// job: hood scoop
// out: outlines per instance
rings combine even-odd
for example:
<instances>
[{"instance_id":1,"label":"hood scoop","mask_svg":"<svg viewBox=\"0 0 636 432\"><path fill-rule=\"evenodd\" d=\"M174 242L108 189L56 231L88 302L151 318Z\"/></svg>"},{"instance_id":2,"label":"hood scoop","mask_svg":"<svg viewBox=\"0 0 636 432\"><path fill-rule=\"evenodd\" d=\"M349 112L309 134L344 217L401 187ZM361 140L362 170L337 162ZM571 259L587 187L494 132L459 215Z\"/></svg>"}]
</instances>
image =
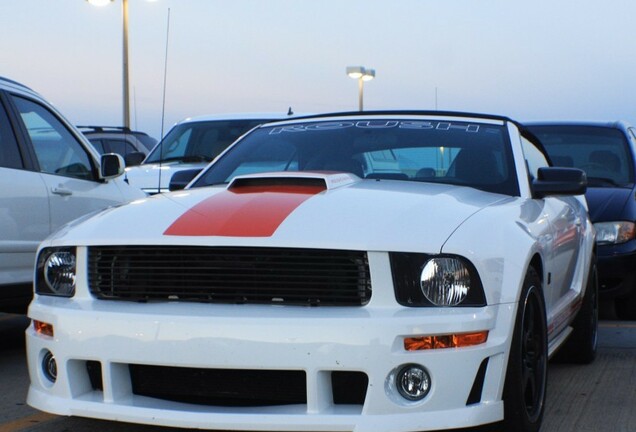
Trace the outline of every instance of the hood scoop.
<instances>
[{"instance_id":1,"label":"hood scoop","mask_svg":"<svg viewBox=\"0 0 636 432\"><path fill-rule=\"evenodd\" d=\"M289 188L304 187L322 190L329 190L349 185L362 180L355 175L350 173L303 172L269 172L239 176L235 177L226 188L230 191L237 192L241 192L241 190L258 188L261 189L276 188L274 189L289 187Z\"/></svg>"}]
</instances>

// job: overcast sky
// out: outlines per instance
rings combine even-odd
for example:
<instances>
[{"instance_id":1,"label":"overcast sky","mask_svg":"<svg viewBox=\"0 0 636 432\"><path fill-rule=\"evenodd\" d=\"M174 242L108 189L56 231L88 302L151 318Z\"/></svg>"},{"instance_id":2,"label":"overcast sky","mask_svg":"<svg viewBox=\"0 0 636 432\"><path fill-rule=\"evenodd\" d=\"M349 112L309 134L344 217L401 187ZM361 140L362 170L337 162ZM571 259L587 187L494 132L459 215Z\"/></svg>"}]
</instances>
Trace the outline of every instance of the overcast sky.
<instances>
[{"instance_id":1,"label":"overcast sky","mask_svg":"<svg viewBox=\"0 0 636 432\"><path fill-rule=\"evenodd\" d=\"M443 109L507 115L518 120L625 120L636 125L636 0L160 0L131 0L129 28L132 126L159 138L162 124L162 104L168 12L170 8L164 134L177 120L194 115L234 112L285 112L290 105L297 112L357 110L357 84L344 73L347 66L360 65L376 69L376 79L364 85L364 109ZM0 75L19 81L46 96L75 124L122 125L122 21L121 0L99 9L82 0L0 0Z\"/></svg>"}]
</instances>

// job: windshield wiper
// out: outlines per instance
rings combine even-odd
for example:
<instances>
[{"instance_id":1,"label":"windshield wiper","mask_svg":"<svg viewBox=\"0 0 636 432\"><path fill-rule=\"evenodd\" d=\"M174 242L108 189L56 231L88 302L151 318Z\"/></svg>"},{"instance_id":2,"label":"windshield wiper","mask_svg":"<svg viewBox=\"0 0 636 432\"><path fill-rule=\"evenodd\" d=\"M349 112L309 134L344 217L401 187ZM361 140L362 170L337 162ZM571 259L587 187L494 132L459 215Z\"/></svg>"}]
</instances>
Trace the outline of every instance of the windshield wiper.
<instances>
[{"instance_id":1,"label":"windshield wiper","mask_svg":"<svg viewBox=\"0 0 636 432\"><path fill-rule=\"evenodd\" d=\"M151 160L146 163L152 163L156 164L170 162L181 162L185 163L192 162L211 162L212 158L202 155L187 155L183 156L180 156L165 158L161 160Z\"/></svg>"},{"instance_id":2,"label":"windshield wiper","mask_svg":"<svg viewBox=\"0 0 636 432\"><path fill-rule=\"evenodd\" d=\"M186 155L180 158L179 157L180 161L185 162L208 162L212 160L212 158L208 156L204 155L196 154L198 155Z\"/></svg>"}]
</instances>

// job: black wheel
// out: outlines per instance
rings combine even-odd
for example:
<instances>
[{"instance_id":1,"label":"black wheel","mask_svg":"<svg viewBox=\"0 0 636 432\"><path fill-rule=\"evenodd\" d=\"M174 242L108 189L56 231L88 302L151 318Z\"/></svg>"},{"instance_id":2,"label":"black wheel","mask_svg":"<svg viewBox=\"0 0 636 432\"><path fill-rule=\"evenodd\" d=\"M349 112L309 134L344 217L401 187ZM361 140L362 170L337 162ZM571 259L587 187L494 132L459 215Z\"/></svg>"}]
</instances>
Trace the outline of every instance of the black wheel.
<instances>
[{"instance_id":1,"label":"black wheel","mask_svg":"<svg viewBox=\"0 0 636 432\"><path fill-rule=\"evenodd\" d=\"M596 263L593 259L588 278L585 294L583 298L581 308L572 325L573 331L564 345L558 352L554 359L559 362L586 364L593 362L596 356L598 335L598 318L599 314L598 293L598 280Z\"/></svg>"},{"instance_id":2,"label":"black wheel","mask_svg":"<svg viewBox=\"0 0 636 432\"><path fill-rule=\"evenodd\" d=\"M530 268L526 276L518 307L505 381L503 396L504 406L504 427L506 432L538 432L543 419L547 382L547 369L548 361L546 313L540 278L534 269Z\"/></svg>"}]
</instances>

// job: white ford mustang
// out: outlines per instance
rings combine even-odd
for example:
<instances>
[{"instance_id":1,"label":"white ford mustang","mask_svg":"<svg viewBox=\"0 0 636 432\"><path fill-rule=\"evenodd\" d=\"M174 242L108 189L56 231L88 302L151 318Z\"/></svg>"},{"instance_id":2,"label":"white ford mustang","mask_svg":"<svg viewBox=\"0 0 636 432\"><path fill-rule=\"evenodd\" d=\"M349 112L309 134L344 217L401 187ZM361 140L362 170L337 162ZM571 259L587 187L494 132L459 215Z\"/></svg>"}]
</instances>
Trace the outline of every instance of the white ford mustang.
<instances>
[{"instance_id":1,"label":"white ford mustang","mask_svg":"<svg viewBox=\"0 0 636 432\"><path fill-rule=\"evenodd\" d=\"M596 353L597 295L593 228L586 213L584 172L574 169L550 167L542 147L519 125L506 117L430 112L373 112L323 115L263 125L240 139L182 190L138 201L68 225L45 241L38 251L34 299L28 311L33 324L27 331L31 406L50 413L201 429L284 431L429 431L503 422L506 431L538 431L544 412L548 358L554 354L579 363L592 362Z\"/></svg>"}]
</instances>

